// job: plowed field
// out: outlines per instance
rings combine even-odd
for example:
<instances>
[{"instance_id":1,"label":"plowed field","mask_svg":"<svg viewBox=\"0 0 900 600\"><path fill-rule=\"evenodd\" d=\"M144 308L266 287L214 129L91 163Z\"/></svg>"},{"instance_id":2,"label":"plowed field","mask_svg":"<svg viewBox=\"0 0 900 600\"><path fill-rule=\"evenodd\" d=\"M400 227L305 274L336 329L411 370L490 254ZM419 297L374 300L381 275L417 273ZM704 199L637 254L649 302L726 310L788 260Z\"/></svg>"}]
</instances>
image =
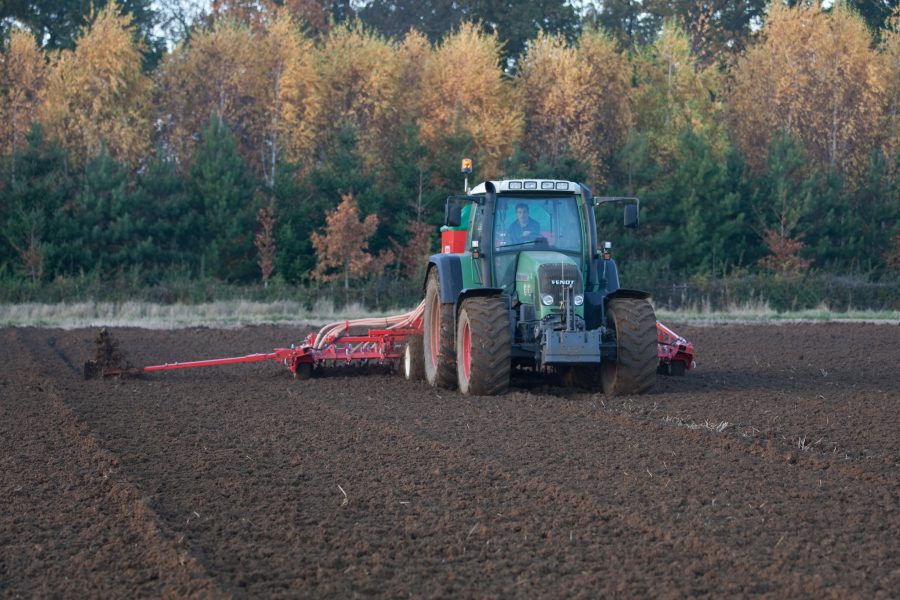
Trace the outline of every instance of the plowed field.
<instances>
[{"instance_id":1,"label":"plowed field","mask_svg":"<svg viewBox=\"0 0 900 600\"><path fill-rule=\"evenodd\" d=\"M522 380L501 397L471 398L390 375L335 374L300 382L274 362L161 373L134 379L83 381L82 363L93 355L97 330L2 329L0 341L0 597L185 597L619 597L750 596L837 598L897 598L900 587L900 329L897 325L806 324L675 328L695 343L701 368L682 378L665 378L646 396L613 398ZM136 365L258 352L301 340L303 332L284 327L256 327L237 330L113 331L123 353Z\"/></svg>"}]
</instances>

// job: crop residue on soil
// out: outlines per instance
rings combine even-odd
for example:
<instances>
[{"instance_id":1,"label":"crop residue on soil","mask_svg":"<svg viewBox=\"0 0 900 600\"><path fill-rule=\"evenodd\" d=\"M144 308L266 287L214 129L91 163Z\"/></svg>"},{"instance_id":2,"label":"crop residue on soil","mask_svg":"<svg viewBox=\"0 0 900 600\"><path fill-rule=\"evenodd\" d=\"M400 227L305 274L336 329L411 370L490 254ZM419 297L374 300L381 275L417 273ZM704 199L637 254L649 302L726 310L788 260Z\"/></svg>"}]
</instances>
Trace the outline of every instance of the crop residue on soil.
<instances>
[{"instance_id":1,"label":"crop residue on soil","mask_svg":"<svg viewBox=\"0 0 900 600\"><path fill-rule=\"evenodd\" d=\"M335 374L298 383L279 364L263 363L160 373L138 379L82 379L81 362L90 355L109 369L259 352L300 340L306 332L288 327L167 331L111 329L98 349L98 330L1 329L0 334L0 507L0 596L245 596L606 597L665 596L892 597L900 587L900 435L899 327L890 325L821 324L675 328L695 343L701 368L682 378L660 378L653 394L613 399L551 385L516 385L502 397L472 398L389 375Z\"/></svg>"}]
</instances>

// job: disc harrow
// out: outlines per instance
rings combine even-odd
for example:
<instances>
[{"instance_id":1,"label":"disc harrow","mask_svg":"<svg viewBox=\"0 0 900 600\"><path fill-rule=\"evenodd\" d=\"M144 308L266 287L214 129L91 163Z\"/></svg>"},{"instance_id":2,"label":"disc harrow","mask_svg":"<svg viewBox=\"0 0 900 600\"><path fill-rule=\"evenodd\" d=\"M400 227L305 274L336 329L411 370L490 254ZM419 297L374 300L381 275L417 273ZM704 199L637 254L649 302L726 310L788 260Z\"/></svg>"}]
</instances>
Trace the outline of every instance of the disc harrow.
<instances>
[{"instance_id":1,"label":"disc harrow","mask_svg":"<svg viewBox=\"0 0 900 600\"><path fill-rule=\"evenodd\" d=\"M276 348L271 352L241 356L159 364L143 367L145 372L162 371L268 361L280 362L298 379L309 379L315 369L330 368L342 366L394 366L402 360L406 345L407 336L421 333L424 302L411 312L384 318L366 318L334 322L324 326L317 332L309 334L301 343L285 348Z\"/></svg>"},{"instance_id":2,"label":"disc harrow","mask_svg":"<svg viewBox=\"0 0 900 600\"><path fill-rule=\"evenodd\" d=\"M282 363L297 379L307 379L317 370L351 366L397 366L403 358L409 336L423 334L424 301L415 309L406 313L384 318L366 318L333 322L310 334L301 343L285 348L276 348L268 353L258 353L241 356L159 364L143 367L144 372L163 371L269 361ZM657 322L659 367L660 374L680 375L695 367L693 344L661 323Z\"/></svg>"}]
</instances>

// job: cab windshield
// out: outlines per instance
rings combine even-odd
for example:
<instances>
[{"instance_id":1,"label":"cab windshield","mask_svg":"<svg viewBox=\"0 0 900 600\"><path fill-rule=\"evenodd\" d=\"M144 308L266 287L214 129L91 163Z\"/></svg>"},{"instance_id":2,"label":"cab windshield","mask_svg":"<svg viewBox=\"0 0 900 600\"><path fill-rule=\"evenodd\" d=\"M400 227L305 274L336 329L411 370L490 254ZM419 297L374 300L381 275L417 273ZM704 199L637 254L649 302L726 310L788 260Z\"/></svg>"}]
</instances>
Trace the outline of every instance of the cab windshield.
<instances>
[{"instance_id":1,"label":"cab windshield","mask_svg":"<svg viewBox=\"0 0 900 600\"><path fill-rule=\"evenodd\" d=\"M494 238L496 251L500 253L536 249L545 249L580 253L582 248L581 229L575 196L564 196L552 198L529 198L501 197L497 199Z\"/></svg>"}]
</instances>

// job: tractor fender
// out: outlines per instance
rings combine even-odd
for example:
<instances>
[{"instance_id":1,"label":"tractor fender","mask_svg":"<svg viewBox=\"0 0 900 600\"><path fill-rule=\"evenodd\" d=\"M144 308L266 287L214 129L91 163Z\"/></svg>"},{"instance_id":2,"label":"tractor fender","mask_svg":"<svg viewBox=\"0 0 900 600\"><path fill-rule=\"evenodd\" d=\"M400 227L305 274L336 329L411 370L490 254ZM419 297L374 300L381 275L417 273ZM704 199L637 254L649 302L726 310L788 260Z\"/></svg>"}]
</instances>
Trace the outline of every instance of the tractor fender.
<instances>
[{"instance_id":1,"label":"tractor fender","mask_svg":"<svg viewBox=\"0 0 900 600\"><path fill-rule=\"evenodd\" d=\"M459 256L451 254L435 254L430 257L423 284L423 293L427 284L428 278L433 268L437 269L440 286L440 301L444 304L455 304L463 286L463 282L461 264Z\"/></svg>"}]
</instances>

